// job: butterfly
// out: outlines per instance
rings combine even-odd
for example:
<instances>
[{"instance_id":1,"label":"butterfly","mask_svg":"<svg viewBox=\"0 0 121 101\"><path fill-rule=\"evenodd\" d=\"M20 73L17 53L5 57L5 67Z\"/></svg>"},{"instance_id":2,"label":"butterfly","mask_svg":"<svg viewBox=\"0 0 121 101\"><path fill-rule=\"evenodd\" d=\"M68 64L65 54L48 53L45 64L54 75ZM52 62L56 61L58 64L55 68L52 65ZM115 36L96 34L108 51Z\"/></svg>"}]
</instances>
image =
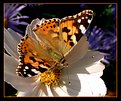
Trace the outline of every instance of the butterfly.
<instances>
[{"instance_id":1,"label":"butterfly","mask_svg":"<svg viewBox=\"0 0 121 101\"><path fill-rule=\"evenodd\" d=\"M87 38L85 34L93 18L93 14L94 14L92 10L85 10L73 16L68 16L61 19L57 18L48 19L44 19L44 18L40 20L38 18L34 20L33 20L31 24L27 26L26 33L25 35L18 45L19 60L19 64L16 70L17 75L24 77L29 77L37 75L42 73L52 68L58 67L60 66L64 66L66 62L67 63L70 64L74 62L79 58L83 57L86 52L88 44ZM81 53L82 54L78 56L79 53Z\"/></svg>"}]
</instances>

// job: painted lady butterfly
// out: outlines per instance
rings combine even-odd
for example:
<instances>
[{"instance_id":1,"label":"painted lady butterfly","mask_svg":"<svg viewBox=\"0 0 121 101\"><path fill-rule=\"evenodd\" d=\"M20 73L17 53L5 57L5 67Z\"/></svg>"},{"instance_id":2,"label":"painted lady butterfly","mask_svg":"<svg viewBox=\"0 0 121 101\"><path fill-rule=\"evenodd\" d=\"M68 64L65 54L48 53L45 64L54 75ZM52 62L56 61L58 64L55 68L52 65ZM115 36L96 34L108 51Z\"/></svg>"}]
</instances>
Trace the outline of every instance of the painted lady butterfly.
<instances>
[{"instance_id":1,"label":"painted lady butterfly","mask_svg":"<svg viewBox=\"0 0 121 101\"><path fill-rule=\"evenodd\" d=\"M83 46L87 46L87 38L85 34L87 30L87 29L91 22L93 17L93 11L91 10L85 10L75 15L62 18L62 19L55 18L46 20L44 19L41 20L37 19L33 21L30 25L28 25L26 34L19 44L18 47L19 58L20 62L18 68L17 66L16 72L19 76L28 77L34 76L42 73L48 70L48 69L55 68L60 66L60 67L65 65L65 61L69 63L69 62L73 62L73 60L76 60L75 55L78 56L78 52L75 51L78 51L83 53L80 55L84 55L85 51L84 49L85 47ZM31 27L35 26L34 27L34 28Z\"/></svg>"}]
</instances>

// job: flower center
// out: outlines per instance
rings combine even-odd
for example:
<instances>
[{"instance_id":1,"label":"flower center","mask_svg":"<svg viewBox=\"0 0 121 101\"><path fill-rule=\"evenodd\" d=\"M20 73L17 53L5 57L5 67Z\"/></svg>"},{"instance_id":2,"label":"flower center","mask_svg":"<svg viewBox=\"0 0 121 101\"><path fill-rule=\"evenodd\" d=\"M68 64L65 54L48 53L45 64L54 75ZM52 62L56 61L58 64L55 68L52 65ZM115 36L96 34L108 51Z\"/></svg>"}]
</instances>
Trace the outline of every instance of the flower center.
<instances>
[{"instance_id":1,"label":"flower center","mask_svg":"<svg viewBox=\"0 0 121 101\"><path fill-rule=\"evenodd\" d=\"M60 78L60 76L62 72L63 71L57 68L54 69L51 69L44 72L45 73L40 74L40 78L41 82L48 85L49 86L51 86L58 85Z\"/></svg>"}]
</instances>

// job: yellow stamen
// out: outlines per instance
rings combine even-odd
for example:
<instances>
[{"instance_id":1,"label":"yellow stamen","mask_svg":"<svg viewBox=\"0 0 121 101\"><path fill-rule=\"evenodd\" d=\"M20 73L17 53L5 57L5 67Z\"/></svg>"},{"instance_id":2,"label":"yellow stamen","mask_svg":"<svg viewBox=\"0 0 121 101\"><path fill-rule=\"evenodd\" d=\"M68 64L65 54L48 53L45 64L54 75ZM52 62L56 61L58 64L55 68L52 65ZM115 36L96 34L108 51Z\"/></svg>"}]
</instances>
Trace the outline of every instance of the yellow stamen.
<instances>
[{"instance_id":1,"label":"yellow stamen","mask_svg":"<svg viewBox=\"0 0 121 101\"><path fill-rule=\"evenodd\" d=\"M52 69L48 70L41 74L40 73L40 78L41 82L49 86L59 85L58 84L60 79L60 75L62 72L62 70L60 70L56 68L57 69Z\"/></svg>"}]
</instances>

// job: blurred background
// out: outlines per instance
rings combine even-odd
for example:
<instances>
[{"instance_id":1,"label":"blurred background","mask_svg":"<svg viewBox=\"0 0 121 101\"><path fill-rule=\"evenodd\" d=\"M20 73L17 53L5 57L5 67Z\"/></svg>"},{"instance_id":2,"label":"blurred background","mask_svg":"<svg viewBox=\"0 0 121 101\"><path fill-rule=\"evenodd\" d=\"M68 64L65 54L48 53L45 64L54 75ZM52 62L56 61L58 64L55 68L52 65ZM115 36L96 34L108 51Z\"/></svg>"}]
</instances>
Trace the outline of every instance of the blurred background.
<instances>
[{"instance_id":1,"label":"blurred background","mask_svg":"<svg viewBox=\"0 0 121 101\"><path fill-rule=\"evenodd\" d=\"M37 3L39 4L4 4L4 27L6 28L10 28L17 32L18 32L23 35L25 34L25 30L28 23L31 23L32 20L37 18L41 19L42 18L48 19L55 18L60 18L60 19L66 16L74 15L82 11L82 10L89 9L94 11L95 12L93 20L91 24L88 32L87 35L90 46L90 49L97 51L100 51L104 56L104 60L101 62L104 63L106 68L105 68L103 76L101 77L104 81L107 87L108 91L106 96L115 96L116 94L116 44L117 40L116 31L116 9L117 5L115 4L41 4ZM17 90L15 89L10 85L5 82L5 96L16 96Z\"/></svg>"}]
</instances>

